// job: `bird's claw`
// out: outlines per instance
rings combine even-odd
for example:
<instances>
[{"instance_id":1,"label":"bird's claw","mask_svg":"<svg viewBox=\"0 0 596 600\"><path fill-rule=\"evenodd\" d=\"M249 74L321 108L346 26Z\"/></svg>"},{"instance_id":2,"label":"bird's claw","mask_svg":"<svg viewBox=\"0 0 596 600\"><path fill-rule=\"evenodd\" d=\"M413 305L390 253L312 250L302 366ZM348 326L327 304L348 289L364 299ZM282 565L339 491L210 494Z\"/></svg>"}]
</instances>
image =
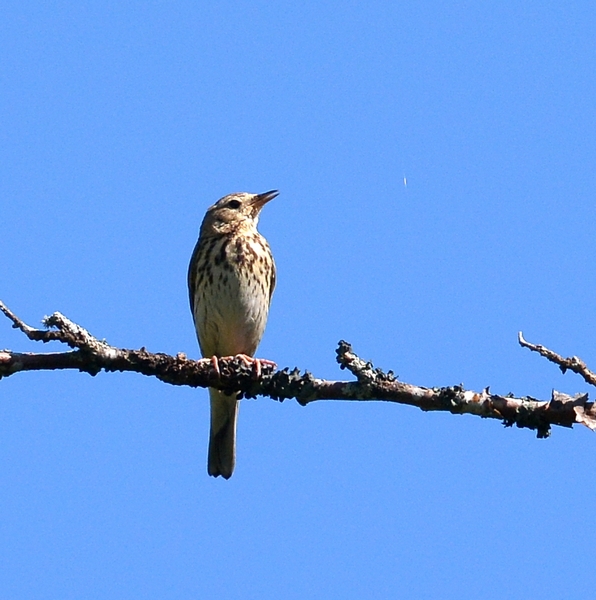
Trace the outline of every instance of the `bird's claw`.
<instances>
[{"instance_id":1,"label":"bird's claw","mask_svg":"<svg viewBox=\"0 0 596 600\"><path fill-rule=\"evenodd\" d=\"M277 364L273 361L266 359L255 358L244 354L238 354L234 356L219 357L215 356L211 356L211 364L218 377L221 378L221 372L218 359L223 358L227 360L241 360L247 367L251 367L253 368L256 380L260 378L262 373L262 366L266 366L276 368Z\"/></svg>"},{"instance_id":2,"label":"bird's claw","mask_svg":"<svg viewBox=\"0 0 596 600\"><path fill-rule=\"evenodd\" d=\"M269 366L276 368L277 364L276 363L267 359L262 359L251 357L245 354L237 354L234 358L242 360L247 366L251 366L254 370L255 378L258 379L261 377L262 371L262 365Z\"/></svg>"},{"instance_id":3,"label":"bird's claw","mask_svg":"<svg viewBox=\"0 0 596 600\"><path fill-rule=\"evenodd\" d=\"M218 378L221 378L221 370L220 370L218 357L214 355L214 356L211 357L211 364L213 368L216 373Z\"/></svg>"}]
</instances>

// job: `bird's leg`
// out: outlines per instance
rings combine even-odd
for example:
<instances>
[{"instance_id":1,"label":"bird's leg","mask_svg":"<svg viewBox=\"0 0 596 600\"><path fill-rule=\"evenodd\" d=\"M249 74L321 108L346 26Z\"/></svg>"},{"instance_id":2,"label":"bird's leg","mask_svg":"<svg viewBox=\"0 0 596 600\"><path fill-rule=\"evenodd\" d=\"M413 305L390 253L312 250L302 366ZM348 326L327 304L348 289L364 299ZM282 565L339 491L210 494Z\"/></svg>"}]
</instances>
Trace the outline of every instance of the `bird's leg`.
<instances>
[{"instance_id":1,"label":"bird's leg","mask_svg":"<svg viewBox=\"0 0 596 600\"><path fill-rule=\"evenodd\" d=\"M213 368L217 374L218 378L221 378L221 373L219 365L219 361L217 356L213 355L211 358L211 364Z\"/></svg>"}]
</instances>

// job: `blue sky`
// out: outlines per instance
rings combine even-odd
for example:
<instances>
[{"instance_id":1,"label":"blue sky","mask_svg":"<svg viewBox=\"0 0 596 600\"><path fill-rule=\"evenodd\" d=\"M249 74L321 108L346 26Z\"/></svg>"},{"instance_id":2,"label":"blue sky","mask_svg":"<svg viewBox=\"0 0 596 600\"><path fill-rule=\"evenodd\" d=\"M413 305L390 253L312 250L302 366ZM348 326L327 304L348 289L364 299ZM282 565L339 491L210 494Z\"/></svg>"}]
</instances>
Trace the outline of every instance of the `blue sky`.
<instances>
[{"instance_id":1,"label":"blue sky","mask_svg":"<svg viewBox=\"0 0 596 600\"><path fill-rule=\"evenodd\" d=\"M0 298L32 325L57 309L116 346L199 356L187 299L186 270L205 208L227 192L281 190L263 212L260 226L278 261L278 285L259 355L328 378L345 378L334 363L337 340L348 339L361 356L413 383L426 386L455 385L547 399L553 388L569 393L588 391L584 383L516 345L517 332L596 367L593 266L596 174L596 8L590 2L345 2L31 2L4 3L0 23L0 178L2 259ZM356 598L581 598L593 592L596 576L582 565L593 553L596 531L590 512L596 489L590 466L596 439L587 429L555 430L548 440L489 421L381 403L322 402L303 408L292 402L244 401L240 411L237 471L229 482L207 477L208 392L176 388L138 375L55 372L19 374L0 382L0 587L7 598ZM23 351L47 351L0 322L0 346Z\"/></svg>"}]
</instances>

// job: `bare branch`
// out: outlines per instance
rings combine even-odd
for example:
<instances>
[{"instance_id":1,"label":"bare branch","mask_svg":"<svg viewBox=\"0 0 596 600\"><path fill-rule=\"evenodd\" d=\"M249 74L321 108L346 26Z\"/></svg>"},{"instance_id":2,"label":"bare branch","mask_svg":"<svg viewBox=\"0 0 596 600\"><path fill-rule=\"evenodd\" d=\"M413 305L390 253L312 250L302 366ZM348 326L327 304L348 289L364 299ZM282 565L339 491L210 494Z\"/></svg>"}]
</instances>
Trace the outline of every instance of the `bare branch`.
<instances>
[{"instance_id":1,"label":"bare branch","mask_svg":"<svg viewBox=\"0 0 596 600\"><path fill-rule=\"evenodd\" d=\"M485 418L499 419L507 426L516 426L536 430L538 437L548 437L552 425L571 427L577 422L596 430L596 410L586 394L573 397L553 391L550 401L541 401L528 397L503 396L491 393L488 387L481 392L467 391L460 385L437 388L426 388L398 381L391 371L386 373L358 357L347 342L340 342L337 351L337 360L341 368L349 371L356 377L356 381L330 381L316 378L308 372L301 373L298 368L278 370L264 363L259 376L243 359L232 357L218 359L218 371L210 359L190 360L183 354L172 356L161 353L150 353L144 348L133 350L116 348L92 336L89 332L57 312L43 320L49 330L39 330L27 325L0 302L0 309L29 339L37 341L59 341L71 347L73 351L41 354L0 351L0 378L22 371L41 370L74 369L94 375L101 371L129 371L155 377L169 384L196 387L215 387L230 393L237 392L240 397L266 396L279 401L294 398L303 406L318 400L384 401L415 406L425 411L446 411L456 414L471 414ZM559 356L541 347L526 343L520 333L520 343L546 356ZM565 368L579 372L566 363ZM584 373L590 373L582 362Z\"/></svg>"},{"instance_id":2,"label":"bare branch","mask_svg":"<svg viewBox=\"0 0 596 600\"><path fill-rule=\"evenodd\" d=\"M525 340L521 331L518 334L518 340L520 345L538 353L552 362L558 365L564 375L568 369L569 370L578 374L590 385L596 385L596 374L590 370L584 362L579 357L575 356L568 358L564 358L558 354L550 350L543 345L533 344Z\"/></svg>"}]
</instances>

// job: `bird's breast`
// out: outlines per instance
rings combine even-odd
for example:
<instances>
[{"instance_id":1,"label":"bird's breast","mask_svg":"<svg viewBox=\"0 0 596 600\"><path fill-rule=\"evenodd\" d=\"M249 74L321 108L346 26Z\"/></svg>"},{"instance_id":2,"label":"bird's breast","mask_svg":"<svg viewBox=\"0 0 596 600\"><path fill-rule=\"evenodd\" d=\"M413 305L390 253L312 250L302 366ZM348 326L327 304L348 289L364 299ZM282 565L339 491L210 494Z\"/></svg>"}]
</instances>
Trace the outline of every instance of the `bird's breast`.
<instances>
[{"instance_id":1,"label":"bird's breast","mask_svg":"<svg viewBox=\"0 0 596 600\"><path fill-rule=\"evenodd\" d=\"M244 239L223 239L219 244L212 244L210 251L211 259L203 262L197 270L193 312L201 349L204 356L244 354L253 355L262 337L267 320L271 289L271 271L274 267L269 248L266 242L258 235Z\"/></svg>"}]
</instances>

